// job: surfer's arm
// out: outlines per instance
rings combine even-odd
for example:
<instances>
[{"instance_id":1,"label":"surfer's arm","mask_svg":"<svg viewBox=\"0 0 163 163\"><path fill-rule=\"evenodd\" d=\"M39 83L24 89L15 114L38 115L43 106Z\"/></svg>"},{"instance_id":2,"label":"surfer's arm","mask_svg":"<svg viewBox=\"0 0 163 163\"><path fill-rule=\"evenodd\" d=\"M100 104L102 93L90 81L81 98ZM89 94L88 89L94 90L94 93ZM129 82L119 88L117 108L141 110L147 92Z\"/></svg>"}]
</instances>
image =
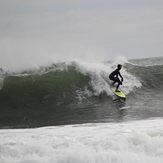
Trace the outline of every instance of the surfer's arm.
<instances>
[{"instance_id":1,"label":"surfer's arm","mask_svg":"<svg viewBox=\"0 0 163 163\"><path fill-rule=\"evenodd\" d=\"M123 80L123 78L120 72L118 73L121 78L122 82Z\"/></svg>"}]
</instances>

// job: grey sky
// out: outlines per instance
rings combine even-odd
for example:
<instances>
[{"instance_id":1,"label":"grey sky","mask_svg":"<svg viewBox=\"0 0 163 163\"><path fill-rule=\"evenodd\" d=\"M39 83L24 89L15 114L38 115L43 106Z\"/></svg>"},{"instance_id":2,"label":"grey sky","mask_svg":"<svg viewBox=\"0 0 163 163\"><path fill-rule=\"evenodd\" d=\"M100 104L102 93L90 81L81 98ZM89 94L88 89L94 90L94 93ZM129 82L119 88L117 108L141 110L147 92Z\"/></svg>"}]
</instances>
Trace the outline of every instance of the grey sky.
<instances>
[{"instance_id":1,"label":"grey sky","mask_svg":"<svg viewBox=\"0 0 163 163\"><path fill-rule=\"evenodd\" d=\"M163 0L0 0L0 63L1 67L7 68L8 63L14 67L17 64L22 65L26 64L32 65L43 64L54 61L79 59L86 60L114 60L119 55L123 56L127 59L148 57L163 56L163 50L162 46L163 42Z\"/></svg>"}]
</instances>

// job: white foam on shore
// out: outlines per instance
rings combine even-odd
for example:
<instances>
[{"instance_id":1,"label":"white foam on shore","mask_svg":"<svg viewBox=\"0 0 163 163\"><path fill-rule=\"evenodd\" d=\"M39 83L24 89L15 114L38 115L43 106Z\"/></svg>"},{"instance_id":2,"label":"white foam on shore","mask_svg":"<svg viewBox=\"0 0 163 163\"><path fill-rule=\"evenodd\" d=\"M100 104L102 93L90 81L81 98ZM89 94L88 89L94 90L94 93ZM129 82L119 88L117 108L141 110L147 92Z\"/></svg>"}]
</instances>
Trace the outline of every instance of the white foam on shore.
<instances>
[{"instance_id":1,"label":"white foam on shore","mask_svg":"<svg viewBox=\"0 0 163 163\"><path fill-rule=\"evenodd\" d=\"M32 129L12 129L0 130L0 162L7 163L52 163L109 163L134 163L141 163L139 162L148 163L162 163L163 157L163 119L152 119L150 120L136 121L132 122L116 123L89 124L77 125L72 125L53 127L47 127Z\"/></svg>"}]
</instances>

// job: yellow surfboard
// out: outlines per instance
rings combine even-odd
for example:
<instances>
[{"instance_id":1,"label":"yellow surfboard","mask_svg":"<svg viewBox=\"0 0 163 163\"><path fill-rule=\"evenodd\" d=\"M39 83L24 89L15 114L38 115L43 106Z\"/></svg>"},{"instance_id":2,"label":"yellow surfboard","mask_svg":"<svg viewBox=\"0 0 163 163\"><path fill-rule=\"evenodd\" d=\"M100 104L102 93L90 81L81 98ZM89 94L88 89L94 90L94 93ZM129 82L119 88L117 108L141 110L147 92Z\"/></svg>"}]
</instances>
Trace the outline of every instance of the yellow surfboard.
<instances>
[{"instance_id":1,"label":"yellow surfboard","mask_svg":"<svg viewBox=\"0 0 163 163\"><path fill-rule=\"evenodd\" d=\"M114 94L121 98L124 98L125 100L126 96L121 89L117 89L121 92L116 92L115 89L116 91L116 87L112 87L111 89Z\"/></svg>"}]
</instances>

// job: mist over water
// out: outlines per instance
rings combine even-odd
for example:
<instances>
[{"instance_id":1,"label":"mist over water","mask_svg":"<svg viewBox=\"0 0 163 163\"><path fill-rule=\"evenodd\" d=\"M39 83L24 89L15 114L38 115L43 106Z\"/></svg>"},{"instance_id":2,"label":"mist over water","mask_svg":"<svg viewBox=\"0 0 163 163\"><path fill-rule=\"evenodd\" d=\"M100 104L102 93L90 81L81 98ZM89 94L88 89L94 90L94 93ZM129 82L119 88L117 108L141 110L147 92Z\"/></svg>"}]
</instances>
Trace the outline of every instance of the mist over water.
<instances>
[{"instance_id":1,"label":"mist over water","mask_svg":"<svg viewBox=\"0 0 163 163\"><path fill-rule=\"evenodd\" d=\"M96 48L92 49L77 42L69 40L67 40L63 38L51 38L45 37L41 38L37 37L31 38L26 37L28 38L22 38L16 39L8 38L1 40L0 59L0 67L6 71L20 71L23 69L27 70L28 69L35 68L33 69L38 68L41 66L47 66L53 63L64 62L76 60L90 62L104 61L113 59L110 54L106 53L106 52Z\"/></svg>"}]
</instances>

